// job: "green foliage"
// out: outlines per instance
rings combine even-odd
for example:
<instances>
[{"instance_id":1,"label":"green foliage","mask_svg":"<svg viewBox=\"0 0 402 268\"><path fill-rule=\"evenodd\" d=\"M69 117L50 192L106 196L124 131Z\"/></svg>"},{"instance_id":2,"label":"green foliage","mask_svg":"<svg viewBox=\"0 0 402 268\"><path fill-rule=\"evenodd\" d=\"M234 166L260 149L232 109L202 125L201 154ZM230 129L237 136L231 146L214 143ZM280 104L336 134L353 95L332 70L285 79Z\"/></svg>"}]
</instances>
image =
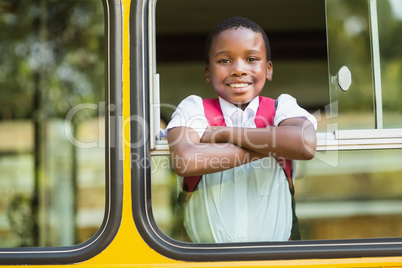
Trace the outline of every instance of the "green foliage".
<instances>
[{"instance_id":1,"label":"green foliage","mask_svg":"<svg viewBox=\"0 0 402 268\"><path fill-rule=\"evenodd\" d=\"M36 109L43 109L48 116L57 117L63 117L74 106L81 103L97 103L104 99L105 73L104 19L102 1L86 1L74 0L62 1L40 0L32 1L11 1L6 8L0 8L0 53L2 57L0 64L0 119L23 118L30 118ZM39 96L43 107L36 107L34 101Z\"/></svg>"},{"instance_id":2,"label":"green foliage","mask_svg":"<svg viewBox=\"0 0 402 268\"><path fill-rule=\"evenodd\" d=\"M350 113L365 113L374 114L374 105L375 101L373 72L375 67L372 58L373 45L370 34L371 28L370 23L369 2L365 0L350 1L346 0L327 0L328 51L330 75L333 79L331 81L331 101L338 101L339 115ZM378 29L380 50L382 97L382 105L384 112L384 122L389 121L386 114L400 113L402 102L400 96L402 92L402 80L400 75L402 71L402 52L401 48L402 38L400 34L402 30L402 17L394 12L395 7L392 1L377 1ZM348 67L352 74L352 84L348 92L343 92L338 88L335 80L338 70L344 65ZM371 124L366 127L374 127L374 115ZM393 126L391 121L386 125Z\"/></svg>"}]
</instances>

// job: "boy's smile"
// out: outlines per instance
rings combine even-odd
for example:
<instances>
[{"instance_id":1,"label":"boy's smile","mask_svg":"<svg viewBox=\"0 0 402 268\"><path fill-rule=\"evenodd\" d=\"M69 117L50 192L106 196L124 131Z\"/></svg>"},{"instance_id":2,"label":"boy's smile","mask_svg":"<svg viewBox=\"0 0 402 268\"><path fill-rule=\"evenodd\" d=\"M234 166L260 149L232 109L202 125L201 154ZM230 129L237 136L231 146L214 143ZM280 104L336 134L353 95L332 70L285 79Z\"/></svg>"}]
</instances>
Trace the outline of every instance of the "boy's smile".
<instances>
[{"instance_id":1,"label":"boy's smile","mask_svg":"<svg viewBox=\"0 0 402 268\"><path fill-rule=\"evenodd\" d=\"M264 86L266 80L272 80L273 63L267 60L266 48L264 40L261 34L246 28L241 27L228 29L215 36L212 42L209 54L209 64L205 70L206 79L207 83L211 83L219 96L243 109L245 109L250 101L260 94Z\"/></svg>"}]
</instances>

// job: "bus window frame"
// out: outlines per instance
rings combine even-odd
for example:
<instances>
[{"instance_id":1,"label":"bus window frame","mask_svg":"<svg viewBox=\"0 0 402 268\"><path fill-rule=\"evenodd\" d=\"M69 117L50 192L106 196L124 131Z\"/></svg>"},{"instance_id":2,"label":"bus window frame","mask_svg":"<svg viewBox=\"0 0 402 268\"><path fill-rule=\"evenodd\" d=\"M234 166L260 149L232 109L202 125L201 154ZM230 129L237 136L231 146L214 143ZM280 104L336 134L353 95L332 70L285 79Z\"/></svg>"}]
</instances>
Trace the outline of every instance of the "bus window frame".
<instances>
[{"instance_id":1,"label":"bus window frame","mask_svg":"<svg viewBox=\"0 0 402 268\"><path fill-rule=\"evenodd\" d=\"M105 85L105 99L106 107L113 107L113 109L107 109L106 115L106 120L105 163L106 167L105 178L105 196L105 213L103 221L97 233L87 241L73 246L53 247L9 248L0 248L0 262L4 265L65 264L70 264L80 262L87 260L103 251L110 243L114 238L120 226L122 210L123 176L122 137L120 133L122 123L118 120L122 114L122 51L122 10L121 1L117 0L103 0L105 23L106 60L105 67L106 80Z\"/></svg>"},{"instance_id":2,"label":"bus window frame","mask_svg":"<svg viewBox=\"0 0 402 268\"><path fill-rule=\"evenodd\" d=\"M166 257L178 260L199 262L204 261L231 261L264 260L348 258L357 257L375 257L400 256L402 248L402 238L382 238L304 241L262 242L209 244L200 244L177 241L164 234L158 227L153 217L151 203L151 169L150 165L139 166L132 163L132 213L138 231L149 246ZM155 106L159 105L157 99L159 87L153 87L154 84L158 85L158 76L155 71L155 28L154 13L156 0L139 0L131 3L130 12L130 59L131 115L144 121L131 121L131 141L145 140L143 144L131 147L131 154L136 155L136 159L148 160L155 155L168 155L169 151L167 143L156 139L159 128L155 121L159 122L160 117ZM366 139L362 133L335 131L318 134L318 151L359 149L388 148L389 144L383 130L379 130L376 137ZM352 138L342 138L343 133L362 136L358 139ZM391 144L392 148L400 148L401 144L400 140L397 144ZM147 126L152 126L150 132Z\"/></svg>"}]
</instances>

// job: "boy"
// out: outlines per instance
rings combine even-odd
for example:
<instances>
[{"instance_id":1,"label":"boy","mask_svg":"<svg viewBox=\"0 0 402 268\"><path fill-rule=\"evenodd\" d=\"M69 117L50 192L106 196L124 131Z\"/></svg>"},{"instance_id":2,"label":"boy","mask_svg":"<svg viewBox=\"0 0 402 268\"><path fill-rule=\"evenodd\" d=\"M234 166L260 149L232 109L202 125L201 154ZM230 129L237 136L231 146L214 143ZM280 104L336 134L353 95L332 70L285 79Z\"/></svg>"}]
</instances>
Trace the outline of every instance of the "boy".
<instances>
[{"instance_id":1,"label":"boy","mask_svg":"<svg viewBox=\"0 0 402 268\"><path fill-rule=\"evenodd\" d=\"M259 95L263 88L266 80L271 81L273 69L268 38L260 26L246 18L236 17L224 21L213 28L207 40L205 77L207 83L211 83L219 98L219 104L226 126L209 126L202 99L196 95L188 97L180 103L167 127L167 134L174 171L182 177L202 175L197 187L185 204L185 213L184 226L192 242L210 243L265 241L286 241L290 239L292 226L292 199L285 173L278 163L277 157L297 160L307 160L314 157L316 145L315 118L298 106L294 98L282 94L276 101L274 125L261 128L257 128L254 120L259 109Z\"/></svg>"}]
</instances>

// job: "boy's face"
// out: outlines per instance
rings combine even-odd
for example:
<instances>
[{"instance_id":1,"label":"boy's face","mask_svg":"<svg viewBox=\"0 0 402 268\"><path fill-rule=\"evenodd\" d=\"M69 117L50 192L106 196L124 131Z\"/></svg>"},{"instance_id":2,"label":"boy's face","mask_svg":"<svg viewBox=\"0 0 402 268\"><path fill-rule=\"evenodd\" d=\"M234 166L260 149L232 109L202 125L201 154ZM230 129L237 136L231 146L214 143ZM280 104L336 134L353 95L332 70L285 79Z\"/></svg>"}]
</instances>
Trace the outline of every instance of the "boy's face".
<instances>
[{"instance_id":1,"label":"boy's face","mask_svg":"<svg viewBox=\"0 0 402 268\"><path fill-rule=\"evenodd\" d=\"M272 62L267 61L266 49L264 40L261 33L257 33L249 29L241 27L236 29L228 29L215 36L212 42L209 54L209 64L205 70L206 79L207 83L211 83L218 95L227 101L234 104L243 109L247 106L250 101L260 94L264 86L266 79L272 81L272 73L273 69Z\"/></svg>"}]
</instances>

